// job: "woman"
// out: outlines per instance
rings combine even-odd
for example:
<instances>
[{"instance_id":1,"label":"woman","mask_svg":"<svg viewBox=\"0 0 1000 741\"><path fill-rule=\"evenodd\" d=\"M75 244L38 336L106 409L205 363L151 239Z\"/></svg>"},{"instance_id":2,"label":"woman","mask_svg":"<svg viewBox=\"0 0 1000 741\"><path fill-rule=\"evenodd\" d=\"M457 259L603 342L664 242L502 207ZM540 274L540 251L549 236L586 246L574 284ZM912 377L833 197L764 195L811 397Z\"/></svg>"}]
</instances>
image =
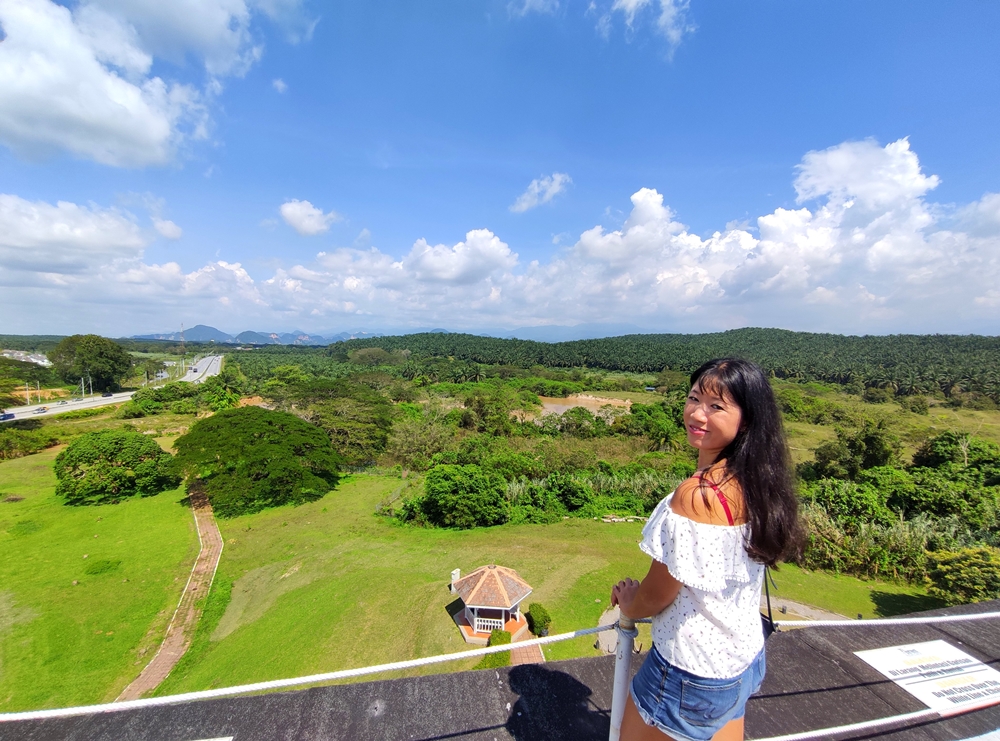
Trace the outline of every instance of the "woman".
<instances>
[{"instance_id":1,"label":"woman","mask_svg":"<svg viewBox=\"0 0 1000 741\"><path fill-rule=\"evenodd\" d=\"M795 550L798 532L797 509L779 413L771 387L760 368L747 360L728 358L710 361L693 373L683 417L688 441L698 452L698 471L656 506L644 529L640 548L653 559L647 576L640 582L627 578L612 587L611 603L633 620L653 615L653 647L632 683L621 730L621 740L742 741L745 702L759 687L766 670L759 605L765 564L772 566Z\"/></svg>"}]
</instances>

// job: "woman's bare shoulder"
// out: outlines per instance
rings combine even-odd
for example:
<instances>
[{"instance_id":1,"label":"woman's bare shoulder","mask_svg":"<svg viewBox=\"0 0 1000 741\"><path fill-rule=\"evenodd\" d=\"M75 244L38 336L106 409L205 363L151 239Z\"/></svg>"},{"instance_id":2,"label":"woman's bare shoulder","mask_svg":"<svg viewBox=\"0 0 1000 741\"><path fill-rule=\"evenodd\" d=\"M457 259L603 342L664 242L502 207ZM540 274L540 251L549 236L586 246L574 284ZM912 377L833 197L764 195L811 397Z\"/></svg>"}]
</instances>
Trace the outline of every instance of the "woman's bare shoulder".
<instances>
[{"instance_id":1,"label":"woman's bare shoulder","mask_svg":"<svg viewBox=\"0 0 1000 741\"><path fill-rule=\"evenodd\" d=\"M705 481L703 485L697 474L685 480L678 486L670 503L672 512L697 522L716 525L730 525L729 521L716 495L708 484L714 484L727 499L737 523L741 522L742 493L738 483L731 477L727 477L723 470L712 467L703 473Z\"/></svg>"},{"instance_id":2,"label":"woman's bare shoulder","mask_svg":"<svg viewBox=\"0 0 1000 741\"><path fill-rule=\"evenodd\" d=\"M707 505L701 491L701 487L697 476L692 476L681 483L676 489L670 501L670 507L674 513L697 522L712 523L711 511Z\"/></svg>"}]
</instances>

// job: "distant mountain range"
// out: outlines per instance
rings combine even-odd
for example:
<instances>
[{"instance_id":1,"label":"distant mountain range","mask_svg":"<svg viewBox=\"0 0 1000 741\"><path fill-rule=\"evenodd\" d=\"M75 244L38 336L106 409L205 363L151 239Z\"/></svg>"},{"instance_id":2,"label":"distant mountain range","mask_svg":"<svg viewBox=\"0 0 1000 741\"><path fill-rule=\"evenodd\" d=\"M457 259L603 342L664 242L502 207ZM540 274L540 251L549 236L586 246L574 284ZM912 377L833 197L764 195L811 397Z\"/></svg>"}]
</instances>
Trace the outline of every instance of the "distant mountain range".
<instances>
[{"instance_id":1,"label":"distant mountain range","mask_svg":"<svg viewBox=\"0 0 1000 741\"><path fill-rule=\"evenodd\" d=\"M245 331L233 336L208 325L197 325L184 331L184 340L191 342L214 342L222 344L283 345L323 346L344 340L419 333L451 333L446 328L385 328L380 332L344 332L319 335L298 331L281 333ZM521 339L545 342L558 342L634 334L654 331L629 324L594 323L571 326L553 325L526 327L510 330L495 328L469 332L485 336ZM132 339L177 341L181 339L180 332L134 335Z\"/></svg>"},{"instance_id":2,"label":"distant mountain range","mask_svg":"<svg viewBox=\"0 0 1000 741\"><path fill-rule=\"evenodd\" d=\"M245 331L234 336L212 327L204 325L197 325L183 331L183 340L191 342L214 342L222 344L287 345L322 346L345 340L380 336L380 333L359 332L353 333L343 332L327 336L306 333L298 331L282 333ZM181 332L172 332L143 335L134 335L131 339L181 341Z\"/></svg>"}]
</instances>

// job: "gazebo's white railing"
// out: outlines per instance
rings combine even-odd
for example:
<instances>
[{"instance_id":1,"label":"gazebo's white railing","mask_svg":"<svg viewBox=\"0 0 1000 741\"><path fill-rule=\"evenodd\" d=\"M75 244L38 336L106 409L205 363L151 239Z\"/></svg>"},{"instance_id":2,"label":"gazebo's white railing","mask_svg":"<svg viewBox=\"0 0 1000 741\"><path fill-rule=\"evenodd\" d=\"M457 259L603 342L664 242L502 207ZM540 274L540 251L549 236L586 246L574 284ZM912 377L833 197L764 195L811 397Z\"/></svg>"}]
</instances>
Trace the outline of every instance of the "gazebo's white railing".
<instances>
[{"instance_id":1,"label":"gazebo's white railing","mask_svg":"<svg viewBox=\"0 0 1000 741\"><path fill-rule=\"evenodd\" d=\"M476 617L474 621L474 630L477 632L490 632L493 630L504 630L504 623L502 619Z\"/></svg>"},{"instance_id":2,"label":"gazebo's white railing","mask_svg":"<svg viewBox=\"0 0 1000 741\"><path fill-rule=\"evenodd\" d=\"M611 713L610 741L618 741L626 702L637 623L651 622L647 619L634 621L622 617L617 623L509 644L480 648L454 653L294 678L282 679L167 696L95 705L0 714L0 723L118 712L134 709L173 705L189 702L291 688L364 676L483 656L522 647L539 646L612 630L618 633ZM1000 611L974 614L892 619L805 621L775 620L775 625L781 628L855 627L869 625L931 624L949 622L962 622L1000 618ZM938 712L931 709L847 725L755 740L760 741L806 741L883 728L938 717ZM979 705L964 712L982 709Z\"/></svg>"}]
</instances>

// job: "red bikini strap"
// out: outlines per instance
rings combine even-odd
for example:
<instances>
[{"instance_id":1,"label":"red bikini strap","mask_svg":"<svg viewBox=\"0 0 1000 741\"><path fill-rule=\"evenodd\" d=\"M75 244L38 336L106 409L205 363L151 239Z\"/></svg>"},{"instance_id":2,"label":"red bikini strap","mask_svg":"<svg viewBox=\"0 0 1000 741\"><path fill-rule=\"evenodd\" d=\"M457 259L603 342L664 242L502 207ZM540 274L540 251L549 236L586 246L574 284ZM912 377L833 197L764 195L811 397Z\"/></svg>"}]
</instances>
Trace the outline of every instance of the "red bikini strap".
<instances>
[{"instance_id":1,"label":"red bikini strap","mask_svg":"<svg viewBox=\"0 0 1000 741\"><path fill-rule=\"evenodd\" d=\"M730 509L727 499L719 487L715 483L710 480L706 480L703 473L699 473L699 483L703 484L707 483L715 492L724 510L730 526L734 526L735 522Z\"/></svg>"}]
</instances>

